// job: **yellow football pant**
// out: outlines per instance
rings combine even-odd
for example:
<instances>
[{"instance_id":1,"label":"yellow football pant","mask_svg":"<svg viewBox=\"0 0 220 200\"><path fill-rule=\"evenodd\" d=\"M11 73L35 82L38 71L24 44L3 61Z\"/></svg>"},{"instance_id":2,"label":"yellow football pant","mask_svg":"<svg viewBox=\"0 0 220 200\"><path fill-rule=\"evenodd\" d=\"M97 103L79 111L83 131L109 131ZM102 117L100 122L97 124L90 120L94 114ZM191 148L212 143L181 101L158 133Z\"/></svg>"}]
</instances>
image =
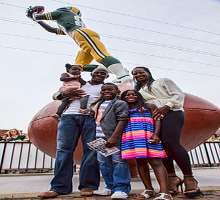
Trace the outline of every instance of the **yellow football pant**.
<instances>
[{"instance_id":1,"label":"yellow football pant","mask_svg":"<svg viewBox=\"0 0 220 200\"><path fill-rule=\"evenodd\" d=\"M95 32L89 29L85 28L81 28L73 31L71 36L81 49L77 54L75 61L75 64L78 64L82 66L82 67L90 63L94 59L98 62L100 63L104 57L105 58L106 56L110 56L110 55L106 49L105 45L100 41L100 36Z\"/></svg>"}]
</instances>

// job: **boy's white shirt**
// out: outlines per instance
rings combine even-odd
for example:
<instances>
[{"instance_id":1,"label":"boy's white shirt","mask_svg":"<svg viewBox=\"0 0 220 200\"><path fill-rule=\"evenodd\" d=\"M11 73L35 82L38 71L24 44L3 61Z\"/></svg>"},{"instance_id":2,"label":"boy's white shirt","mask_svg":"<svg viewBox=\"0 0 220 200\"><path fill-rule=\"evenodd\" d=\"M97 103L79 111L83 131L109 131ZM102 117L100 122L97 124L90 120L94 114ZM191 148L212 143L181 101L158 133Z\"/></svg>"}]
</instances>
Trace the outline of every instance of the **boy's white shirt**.
<instances>
[{"instance_id":1,"label":"boy's white shirt","mask_svg":"<svg viewBox=\"0 0 220 200\"><path fill-rule=\"evenodd\" d=\"M96 137L105 137L105 136L100 125L100 119L101 119L104 112L107 107L111 101L111 100L107 101L104 101L100 106L97 112L99 113L97 113L96 122L96 126L97 124L96 129Z\"/></svg>"}]
</instances>

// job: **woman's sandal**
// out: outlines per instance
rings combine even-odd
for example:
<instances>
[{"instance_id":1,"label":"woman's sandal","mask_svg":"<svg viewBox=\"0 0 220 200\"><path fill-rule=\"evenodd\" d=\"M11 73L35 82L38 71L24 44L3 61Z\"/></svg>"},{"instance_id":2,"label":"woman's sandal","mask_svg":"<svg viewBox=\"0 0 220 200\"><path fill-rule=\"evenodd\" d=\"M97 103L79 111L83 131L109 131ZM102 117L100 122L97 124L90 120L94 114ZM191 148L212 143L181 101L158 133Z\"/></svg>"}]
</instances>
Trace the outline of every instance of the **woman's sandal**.
<instances>
[{"instance_id":1,"label":"woman's sandal","mask_svg":"<svg viewBox=\"0 0 220 200\"><path fill-rule=\"evenodd\" d=\"M140 194L146 198L144 199L150 199L152 197L156 196L156 192L154 190L150 190L146 189Z\"/></svg>"},{"instance_id":2,"label":"woman's sandal","mask_svg":"<svg viewBox=\"0 0 220 200\"><path fill-rule=\"evenodd\" d=\"M203 194L200 190L198 186L198 181L191 175L187 176L184 176L184 182L185 188L184 195L188 197L188 198L192 198L200 196L203 196Z\"/></svg>"},{"instance_id":3,"label":"woman's sandal","mask_svg":"<svg viewBox=\"0 0 220 200\"><path fill-rule=\"evenodd\" d=\"M173 200L172 196L170 194L164 193L158 193L158 196L152 200Z\"/></svg>"},{"instance_id":4,"label":"woman's sandal","mask_svg":"<svg viewBox=\"0 0 220 200\"><path fill-rule=\"evenodd\" d=\"M197 189L188 191L185 191L184 194L186 197L192 199L196 197L203 197L204 195L198 187Z\"/></svg>"},{"instance_id":5,"label":"woman's sandal","mask_svg":"<svg viewBox=\"0 0 220 200\"><path fill-rule=\"evenodd\" d=\"M183 180L177 176L175 175L173 176L168 176L168 186L170 194L173 196L177 195L179 192L179 187L180 187L182 194L183 192L183 186L182 188L183 184Z\"/></svg>"}]
</instances>

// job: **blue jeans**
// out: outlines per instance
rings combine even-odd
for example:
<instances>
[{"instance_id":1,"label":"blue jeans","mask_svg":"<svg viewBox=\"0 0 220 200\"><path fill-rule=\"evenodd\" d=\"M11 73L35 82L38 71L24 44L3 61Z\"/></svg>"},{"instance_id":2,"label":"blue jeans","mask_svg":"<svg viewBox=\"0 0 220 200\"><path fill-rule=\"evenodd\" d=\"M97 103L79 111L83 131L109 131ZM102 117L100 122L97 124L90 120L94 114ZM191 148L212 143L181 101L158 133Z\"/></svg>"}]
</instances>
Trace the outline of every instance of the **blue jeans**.
<instances>
[{"instance_id":1,"label":"blue jeans","mask_svg":"<svg viewBox=\"0 0 220 200\"><path fill-rule=\"evenodd\" d=\"M100 170L104 179L105 183L107 188L112 190L112 192L120 191L124 192L128 194L129 193L131 189L130 180L131 180L129 167L126 161L121 159L121 153L119 152L117 153L116 153L107 157L105 157L102 155L98 153L97 156L97 157L99 164Z\"/></svg>"},{"instance_id":2,"label":"blue jeans","mask_svg":"<svg viewBox=\"0 0 220 200\"><path fill-rule=\"evenodd\" d=\"M87 115L73 114L71 115L62 115L59 124L58 123L57 142L56 159L54 173L54 177L51 182L51 190L55 191L62 194L67 194L72 192L73 163L73 153L77 145L80 136L81 134L81 138L83 147L83 156L81 161L79 179L79 189L85 188L98 189L100 179L99 168L95 151L91 151L88 147L87 143L92 141L96 139L95 135L96 133L96 128L95 119Z\"/></svg>"}]
</instances>

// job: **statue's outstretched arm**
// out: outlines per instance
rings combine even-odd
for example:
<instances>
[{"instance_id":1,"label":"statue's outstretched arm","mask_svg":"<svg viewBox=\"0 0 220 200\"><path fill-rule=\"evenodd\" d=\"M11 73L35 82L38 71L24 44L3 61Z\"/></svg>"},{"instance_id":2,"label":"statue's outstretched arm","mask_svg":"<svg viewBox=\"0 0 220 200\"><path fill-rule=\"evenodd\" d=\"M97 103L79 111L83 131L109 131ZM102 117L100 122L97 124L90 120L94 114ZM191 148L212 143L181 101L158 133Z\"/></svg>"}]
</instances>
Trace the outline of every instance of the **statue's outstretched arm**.
<instances>
[{"instance_id":1,"label":"statue's outstretched arm","mask_svg":"<svg viewBox=\"0 0 220 200\"><path fill-rule=\"evenodd\" d=\"M43 13L44 9L44 7L42 6L37 6L31 7L31 6L27 9L26 14L26 16L34 21L35 21L40 25L47 31L53 33L61 35L65 35L65 33L59 28L57 28L53 27L42 21L40 20L57 20L58 16L59 18L60 13L56 11L45 13Z\"/></svg>"},{"instance_id":2,"label":"statue's outstretched arm","mask_svg":"<svg viewBox=\"0 0 220 200\"><path fill-rule=\"evenodd\" d=\"M37 23L47 31L51 33L54 33L60 35L65 35L65 34L61 29L53 27L49 25L42 21L37 21Z\"/></svg>"}]
</instances>

